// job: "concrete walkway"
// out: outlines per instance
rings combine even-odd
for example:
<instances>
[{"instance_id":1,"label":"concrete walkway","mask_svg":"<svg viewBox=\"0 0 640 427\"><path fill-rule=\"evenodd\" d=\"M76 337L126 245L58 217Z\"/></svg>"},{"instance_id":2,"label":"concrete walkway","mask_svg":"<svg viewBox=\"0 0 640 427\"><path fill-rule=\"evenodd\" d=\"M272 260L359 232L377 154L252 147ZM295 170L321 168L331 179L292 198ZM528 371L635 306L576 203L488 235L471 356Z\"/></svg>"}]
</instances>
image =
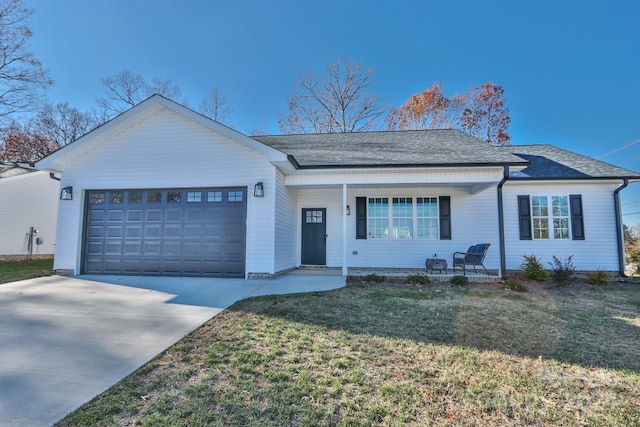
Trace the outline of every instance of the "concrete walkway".
<instances>
[{"instance_id":1,"label":"concrete walkway","mask_svg":"<svg viewBox=\"0 0 640 427\"><path fill-rule=\"evenodd\" d=\"M5 426L48 426L124 378L184 336L238 300L253 296L329 290L345 286L345 278L341 276L285 275L272 279L256 280L150 277L98 276L65 277L53 276L0 285L0 417L0 425Z\"/></svg>"}]
</instances>

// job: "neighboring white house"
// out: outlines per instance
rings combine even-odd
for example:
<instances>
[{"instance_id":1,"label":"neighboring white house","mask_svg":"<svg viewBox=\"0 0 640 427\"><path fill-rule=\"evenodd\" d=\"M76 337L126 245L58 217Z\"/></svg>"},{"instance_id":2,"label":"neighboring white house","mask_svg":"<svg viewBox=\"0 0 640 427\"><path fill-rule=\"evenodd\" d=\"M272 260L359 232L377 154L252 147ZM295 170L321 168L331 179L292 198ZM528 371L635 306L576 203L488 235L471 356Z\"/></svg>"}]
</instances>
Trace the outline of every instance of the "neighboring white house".
<instances>
[{"instance_id":1,"label":"neighboring white house","mask_svg":"<svg viewBox=\"0 0 640 427\"><path fill-rule=\"evenodd\" d=\"M524 254L535 254L545 262L572 255L577 270L624 271L618 192L628 183L640 179L640 174L549 145L493 147L458 130L432 130L248 137L160 96L154 96L37 163L39 169L61 175L61 188L69 190L67 200L60 200L55 269L80 274L109 274L250 277L275 274L305 265L339 267L345 275L352 268L424 268L425 260L435 254L451 262L452 253L478 243L491 243L484 266L500 273L519 268Z\"/></svg>"},{"instance_id":2,"label":"neighboring white house","mask_svg":"<svg viewBox=\"0 0 640 427\"><path fill-rule=\"evenodd\" d=\"M56 231L56 224L58 204L59 182L51 178L48 172L39 171L27 163L0 163L0 259L19 258L54 254Z\"/></svg>"}]
</instances>

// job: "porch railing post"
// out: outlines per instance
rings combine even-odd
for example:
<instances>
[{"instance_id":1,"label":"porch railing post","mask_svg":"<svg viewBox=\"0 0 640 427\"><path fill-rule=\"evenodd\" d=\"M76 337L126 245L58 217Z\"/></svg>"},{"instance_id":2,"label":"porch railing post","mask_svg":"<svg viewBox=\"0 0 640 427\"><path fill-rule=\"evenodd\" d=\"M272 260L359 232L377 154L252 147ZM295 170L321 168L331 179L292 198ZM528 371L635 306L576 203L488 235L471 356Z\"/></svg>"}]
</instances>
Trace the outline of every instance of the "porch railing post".
<instances>
[{"instance_id":1,"label":"porch railing post","mask_svg":"<svg viewBox=\"0 0 640 427\"><path fill-rule=\"evenodd\" d=\"M347 205L347 184L343 184L342 192L342 196L343 228L343 243L342 247L343 251L342 270L342 275L347 277L348 273L348 264L347 247Z\"/></svg>"}]
</instances>

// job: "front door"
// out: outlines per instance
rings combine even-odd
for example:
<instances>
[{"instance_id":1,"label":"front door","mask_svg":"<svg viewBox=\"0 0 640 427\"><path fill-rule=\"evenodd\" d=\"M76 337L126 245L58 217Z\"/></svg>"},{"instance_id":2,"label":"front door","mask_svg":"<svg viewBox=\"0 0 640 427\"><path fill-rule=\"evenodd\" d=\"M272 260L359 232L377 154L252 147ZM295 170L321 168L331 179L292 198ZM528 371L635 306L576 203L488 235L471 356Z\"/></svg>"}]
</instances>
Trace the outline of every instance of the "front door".
<instances>
[{"instance_id":1,"label":"front door","mask_svg":"<svg viewBox=\"0 0 640 427\"><path fill-rule=\"evenodd\" d=\"M302 243L301 264L306 265L326 265L326 208L304 208L302 211Z\"/></svg>"}]
</instances>

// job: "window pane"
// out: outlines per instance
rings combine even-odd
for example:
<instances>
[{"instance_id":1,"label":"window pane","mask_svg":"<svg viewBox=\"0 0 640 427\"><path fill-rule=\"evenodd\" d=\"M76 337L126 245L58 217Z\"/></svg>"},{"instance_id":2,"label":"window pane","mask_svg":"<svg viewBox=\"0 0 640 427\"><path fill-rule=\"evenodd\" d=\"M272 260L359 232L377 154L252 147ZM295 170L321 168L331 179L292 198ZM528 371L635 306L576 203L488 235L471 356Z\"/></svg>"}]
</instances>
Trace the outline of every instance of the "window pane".
<instances>
[{"instance_id":1,"label":"window pane","mask_svg":"<svg viewBox=\"0 0 640 427\"><path fill-rule=\"evenodd\" d=\"M392 237L398 239L411 239L413 232L413 205L412 198L393 198L392 212L393 216L393 233Z\"/></svg>"},{"instance_id":2,"label":"window pane","mask_svg":"<svg viewBox=\"0 0 640 427\"><path fill-rule=\"evenodd\" d=\"M568 200L567 196L552 196L552 211L554 217L560 216L564 217L568 217L569 213L568 204Z\"/></svg>"},{"instance_id":3,"label":"window pane","mask_svg":"<svg viewBox=\"0 0 640 427\"><path fill-rule=\"evenodd\" d=\"M121 192L111 192L110 195L110 203L118 204L123 202L123 193Z\"/></svg>"},{"instance_id":4,"label":"window pane","mask_svg":"<svg viewBox=\"0 0 640 427\"><path fill-rule=\"evenodd\" d=\"M438 235L437 219L420 219L420 217L417 221L418 228L417 231L417 237L427 239L437 239Z\"/></svg>"},{"instance_id":5,"label":"window pane","mask_svg":"<svg viewBox=\"0 0 640 427\"><path fill-rule=\"evenodd\" d=\"M546 196L532 196L531 201L532 199L532 212L533 216L548 216L548 204Z\"/></svg>"},{"instance_id":6,"label":"window pane","mask_svg":"<svg viewBox=\"0 0 640 427\"><path fill-rule=\"evenodd\" d=\"M369 217L368 226L368 230L369 238L375 239L378 238L389 238L389 205L388 198L369 198L368 203L368 213Z\"/></svg>"},{"instance_id":7,"label":"window pane","mask_svg":"<svg viewBox=\"0 0 640 427\"><path fill-rule=\"evenodd\" d=\"M195 192L189 191L191 192L187 192L187 203L192 203L201 202L201 192Z\"/></svg>"},{"instance_id":8,"label":"window pane","mask_svg":"<svg viewBox=\"0 0 640 427\"><path fill-rule=\"evenodd\" d=\"M222 192L220 191L215 191L213 192L208 192L207 195L207 202L222 202Z\"/></svg>"},{"instance_id":9,"label":"window pane","mask_svg":"<svg viewBox=\"0 0 640 427\"><path fill-rule=\"evenodd\" d=\"M438 239L438 213L437 198L433 197L434 198L417 198L417 238L428 239Z\"/></svg>"},{"instance_id":10,"label":"window pane","mask_svg":"<svg viewBox=\"0 0 640 427\"><path fill-rule=\"evenodd\" d=\"M243 192L241 191L229 191L228 194L227 200L230 202L239 202L243 201Z\"/></svg>"},{"instance_id":11,"label":"window pane","mask_svg":"<svg viewBox=\"0 0 640 427\"><path fill-rule=\"evenodd\" d=\"M92 192L91 195L91 203L94 204L99 204L104 203L105 197L105 193L103 192Z\"/></svg>"},{"instance_id":12,"label":"window pane","mask_svg":"<svg viewBox=\"0 0 640 427\"><path fill-rule=\"evenodd\" d=\"M306 217L305 219L306 223L322 223L323 221L323 211L319 210L317 211L306 211Z\"/></svg>"},{"instance_id":13,"label":"window pane","mask_svg":"<svg viewBox=\"0 0 640 427\"><path fill-rule=\"evenodd\" d=\"M162 192L148 192L148 196L147 199L149 203L158 203L162 202Z\"/></svg>"},{"instance_id":14,"label":"window pane","mask_svg":"<svg viewBox=\"0 0 640 427\"><path fill-rule=\"evenodd\" d=\"M549 237L548 228L548 218L533 218L533 226L534 238L545 239Z\"/></svg>"},{"instance_id":15,"label":"window pane","mask_svg":"<svg viewBox=\"0 0 640 427\"><path fill-rule=\"evenodd\" d=\"M168 192L167 195L167 199L168 203L180 203L182 199L182 193L180 192Z\"/></svg>"},{"instance_id":16,"label":"window pane","mask_svg":"<svg viewBox=\"0 0 640 427\"><path fill-rule=\"evenodd\" d=\"M368 226L369 234L369 238L381 238L385 239L388 238L388 226L389 222L388 219L369 219L369 228Z\"/></svg>"},{"instance_id":17,"label":"window pane","mask_svg":"<svg viewBox=\"0 0 640 427\"><path fill-rule=\"evenodd\" d=\"M128 202L131 203L142 203L142 192L129 192L128 197Z\"/></svg>"},{"instance_id":18,"label":"window pane","mask_svg":"<svg viewBox=\"0 0 640 427\"><path fill-rule=\"evenodd\" d=\"M554 226L554 239L569 239L569 223L568 218L562 218L560 219L554 218L553 222Z\"/></svg>"}]
</instances>

